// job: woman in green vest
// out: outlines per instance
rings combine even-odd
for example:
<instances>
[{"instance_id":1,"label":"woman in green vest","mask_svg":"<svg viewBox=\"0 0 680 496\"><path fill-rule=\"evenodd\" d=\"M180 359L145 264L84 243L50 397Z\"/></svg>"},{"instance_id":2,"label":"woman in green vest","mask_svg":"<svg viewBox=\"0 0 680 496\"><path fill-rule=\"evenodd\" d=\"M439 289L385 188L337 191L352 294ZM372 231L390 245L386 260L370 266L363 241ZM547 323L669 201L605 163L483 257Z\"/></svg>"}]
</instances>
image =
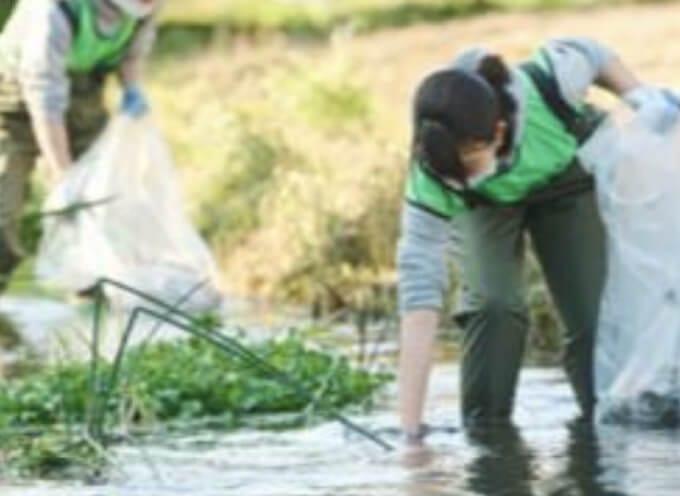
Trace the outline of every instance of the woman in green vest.
<instances>
[{"instance_id":1,"label":"woman in green vest","mask_svg":"<svg viewBox=\"0 0 680 496\"><path fill-rule=\"evenodd\" d=\"M414 134L398 252L401 323L401 349L399 379L399 414L407 442L418 444L425 433L422 420L435 334L439 324L442 298L449 281L447 266L452 259L462 268L462 288L455 318L462 331L461 396L463 421L468 425L510 422L517 380L529 325L523 278L526 238L530 239L565 328L565 368L584 419L590 418L594 405L592 359L594 337L605 268L604 237L590 178L575 160L580 143L595 124L599 115L583 102L589 87L597 85L615 94L643 113L653 127L664 127L675 121L679 110L664 91L642 84L609 49L590 39L566 38L546 42L530 62L511 68L500 57L483 49L468 49L451 64L426 76L419 86L414 97Z\"/></svg>"},{"instance_id":2,"label":"woman in green vest","mask_svg":"<svg viewBox=\"0 0 680 496\"><path fill-rule=\"evenodd\" d=\"M18 225L31 174L38 156L42 156L50 178L55 182L89 145L104 127L108 116L103 104L103 88L107 74L117 73L123 89L120 110L135 118L147 112L148 106L140 85L141 64L150 50L154 35L154 19L162 0L19 0L0 37L0 291L24 255L18 233Z\"/></svg>"}]
</instances>

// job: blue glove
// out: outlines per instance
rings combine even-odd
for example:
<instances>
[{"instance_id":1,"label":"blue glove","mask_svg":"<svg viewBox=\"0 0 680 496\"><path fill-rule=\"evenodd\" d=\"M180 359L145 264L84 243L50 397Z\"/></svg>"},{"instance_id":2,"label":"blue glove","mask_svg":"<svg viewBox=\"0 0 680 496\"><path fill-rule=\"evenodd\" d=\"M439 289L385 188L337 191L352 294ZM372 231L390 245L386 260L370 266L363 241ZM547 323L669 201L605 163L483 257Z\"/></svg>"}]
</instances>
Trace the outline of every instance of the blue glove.
<instances>
[{"instance_id":1,"label":"blue glove","mask_svg":"<svg viewBox=\"0 0 680 496\"><path fill-rule=\"evenodd\" d=\"M667 101L671 104L680 109L680 94L675 90L667 88L663 88L662 93Z\"/></svg>"},{"instance_id":2,"label":"blue glove","mask_svg":"<svg viewBox=\"0 0 680 496\"><path fill-rule=\"evenodd\" d=\"M640 114L644 122L654 131L660 133L664 133L673 128L680 118L680 101L677 96L668 90L650 86L639 86L623 95L623 99L634 109Z\"/></svg>"},{"instance_id":3,"label":"blue glove","mask_svg":"<svg viewBox=\"0 0 680 496\"><path fill-rule=\"evenodd\" d=\"M137 118L141 118L149 112L149 104L141 88L135 84L129 84L124 87L123 94L120 107L120 111L124 114L136 119Z\"/></svg>"}]
</instances>

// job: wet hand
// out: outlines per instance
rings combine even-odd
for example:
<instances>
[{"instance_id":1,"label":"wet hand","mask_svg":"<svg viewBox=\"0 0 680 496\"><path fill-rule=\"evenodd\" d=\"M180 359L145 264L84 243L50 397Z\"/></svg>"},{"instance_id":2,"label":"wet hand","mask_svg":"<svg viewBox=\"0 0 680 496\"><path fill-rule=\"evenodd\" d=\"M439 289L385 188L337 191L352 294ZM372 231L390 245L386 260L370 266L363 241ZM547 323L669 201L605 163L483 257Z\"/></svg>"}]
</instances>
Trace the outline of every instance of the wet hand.
<instances>
[{"instance_id":1,"label":"wet hand","mask_svg":"<svg viewBox=\"0 0 680 496\"><path fill-rule=\"evenodd\" d=\"M412 469L418 469L428 466L432 461L434 457L434 451L422 440L416 443L404 441L398 449L399 464L405 468Z\"/></svg>"}]
</instances>

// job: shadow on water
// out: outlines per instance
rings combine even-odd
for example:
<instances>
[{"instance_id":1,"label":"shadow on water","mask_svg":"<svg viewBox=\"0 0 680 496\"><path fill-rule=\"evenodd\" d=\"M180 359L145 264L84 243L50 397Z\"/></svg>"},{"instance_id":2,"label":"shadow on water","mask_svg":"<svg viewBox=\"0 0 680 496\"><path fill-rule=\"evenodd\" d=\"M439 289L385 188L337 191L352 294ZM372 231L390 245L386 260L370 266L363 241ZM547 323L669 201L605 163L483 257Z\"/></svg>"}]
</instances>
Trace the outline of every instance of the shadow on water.
<instances>
[{"instance_id":1,"label":"shadow on water","mask_svg":"<svg viewBox=\"0 0 680 496\"><path fill-rule=\"evenodd\" d=\"M563 468L551 477L543 478L541 473L536 454L526 443L518 429L511 427L499 427L470 433L469 436L472 443L485 448L485 453L479 456L468 468L468 478L467 487L476 494L491 495L536 496L547 495L582 496L608 496L623 495L618 491L606 488L608 484L603 472L600 447L596 431L589 425L570 425L563 460Z\"/></svg>"},{"instance_id":2,"label":"shadow on water","mask_svg":"<svg viewBox=\"0 0 680 496\"><path fill-rule=\"evenodd\" d=\"M510 494L518 496L531 496L535 494L531 487L531 482L534 477L532 473L532 463L534 455L521 436L519 430L512 426L494 426L483 428L477 427L469 429L466 433L467 439L471 446L478 450L479 455L465 467L466 472L465 483L467 489L480 494Z\"/></svg>"},{"instance_id":3,"label":"shadow on water","mask_svg":"<svg viewBox=\"0 0 680 496\"><path fill-rule=\"evenodd\" d=\"M415 496L469 495L502 496L613 496L675 494L657 488L652 492L636 487L626 487L625 475L630 467L621 456L622 440L611 432L604 436L591 427L582 425L569 426L564 451L560 450L547 457L540 447L534 448L527 442L519 429L511 425L468 429L463 436L464 449L474 453L462 466L436 464L437 453L427 448L412 454L402 460L402 464L413 472L404 487L404 495ZM608 444L617 451L619 456L613 458L604 451L602 444ZM640 459L640 469L655 469ZM443 467L448 465L452 470L447 472ZM549 467L553 461L558 465L554 468Z\"/></svg>"},{"instance_id":4,"label":"shadow on water","mask_svg":"<svg viewBox=\"0 0 680 496\"><path fill-rule=\"evenodd\" d=\"M549 493L555 495L573 495L611 496L624 495L613 487L617 481L608 481L599 438L597 432L592 426L584 425L575 425L570 427L568 442L566 450L566 467L563 472L553 479L552 483L556 486Z\"/></svg>"},{"instance_id":5,"label":"shadow on water","mask_svg":"<svg viewBox=\"0 0 680 496\"><path fill-rule=\"evenodd\" d=\"M524 376L518 403L518 427L510 426L475 427L447 437L435 436L427 441L430 448L401 462L408 472L395 494L415 496L471 495L502 496L668 496L680 494L680 474L677 469L680 459L680 431L668 429L653 430L630 427L603 425L594 426L569 421L575 410L568 405L572 394L564 381L556 381L555 371L535 369ZM444 422L449 418L439 411L434 420ZM436 402L452 402L452 397L440 396Z\"/></svg>"}]
</instances>

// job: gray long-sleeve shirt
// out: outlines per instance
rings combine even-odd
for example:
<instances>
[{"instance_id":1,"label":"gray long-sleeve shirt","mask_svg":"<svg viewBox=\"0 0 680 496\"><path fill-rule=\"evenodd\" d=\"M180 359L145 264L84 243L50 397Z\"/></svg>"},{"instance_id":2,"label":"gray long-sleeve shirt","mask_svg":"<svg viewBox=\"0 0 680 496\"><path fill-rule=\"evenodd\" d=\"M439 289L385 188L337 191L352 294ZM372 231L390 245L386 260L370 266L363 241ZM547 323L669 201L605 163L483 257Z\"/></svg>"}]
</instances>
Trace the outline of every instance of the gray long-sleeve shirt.
<instances>
[{"instance_id":1,"label":"gray long-sleeve shirt","mask_svg":"<svg viewBox=\"0 0 680 496\"><path fill-rule=\"evenodd\" d=\"M424 308L437 309L442 308L443 296L448 287L449 277L447 267L449 257L460 253L461 236L456 227L456 218L448 221L404 202L402 211L401 234L397 249L397 261L399 276L399 303L401 312ZM571 37L550 40L542 47L552 63L559 89L564 99L572 105L578 105L586 97L588 90L601 73L604 66L615 56L611 50L591 39ZM450 66L466 70L476 70L482 60L489 52L482 48L472 48L459 55ZM518 105L516 143L521 141L526 110L518 77L514 72L509 88L510 93L514 95Z\"/></svg>"},{"instance_id":2,"label":"gray long-sleeve shirt","mask_svg":"<svg viewBox=\"0 0 680 496\"><path fill-rule=\"evenodd\" d=\"M18 81L25 101L31 115L47 117L52 120L61 118L69 105L69 92L70 88L66 65L72 41L71 27L68 20L58 5L58 0L19 0L0 37L0 75ZM150 21L145 23L137 34L130 47L123 64L133 64L147 55L151 48L154 37L154 22ZM102 32L110 32L118 24L120 14L105 5L102 0L91 0L98 15L98 25Z\"/></svg>"}]
</instances>

